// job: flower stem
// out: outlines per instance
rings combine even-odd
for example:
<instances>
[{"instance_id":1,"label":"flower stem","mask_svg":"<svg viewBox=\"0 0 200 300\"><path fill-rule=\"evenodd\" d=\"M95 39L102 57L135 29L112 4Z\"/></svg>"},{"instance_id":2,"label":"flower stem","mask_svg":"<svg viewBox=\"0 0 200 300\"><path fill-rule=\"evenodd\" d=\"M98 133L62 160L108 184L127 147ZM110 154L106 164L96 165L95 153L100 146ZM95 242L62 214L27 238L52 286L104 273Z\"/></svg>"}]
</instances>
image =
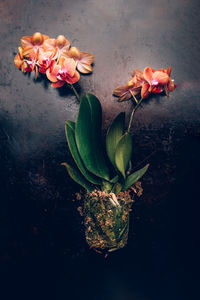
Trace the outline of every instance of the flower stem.
<instances>
[{"instance_id":1,"label":"flower stem","mask_svg":"<svg viewBox=\"0 0 200 300\"><path fill-rule=\"evenodd\" d=\"M136 111L141 103L143 99L142 97L137 103L135 107L133 108L129 122L129 123L128 127L127 132L130 132L131 125L132 123L133 117Z\"/></svg>"},{"instance_id":2,"label":"flower stem","mask_svg":"<svg viewBox=\"0 0 200 300\"><path fill-rule=\"evenodd\" d=\"M78 93L73 84L70 84L70 86L74 93L78 101L80 102L80 97Z\"/></svg>"},{"instance_id":3,"label":"flower stem","mask_svg":"<svg viewBox=\"0 0 200 300\"><path fill-rule=\"evenodd\" d=\"M138 104L138 100L137 99L131 90L130 91L130 92L132 96L136 103L137 104Z\"/></svg>"}]
</instances>

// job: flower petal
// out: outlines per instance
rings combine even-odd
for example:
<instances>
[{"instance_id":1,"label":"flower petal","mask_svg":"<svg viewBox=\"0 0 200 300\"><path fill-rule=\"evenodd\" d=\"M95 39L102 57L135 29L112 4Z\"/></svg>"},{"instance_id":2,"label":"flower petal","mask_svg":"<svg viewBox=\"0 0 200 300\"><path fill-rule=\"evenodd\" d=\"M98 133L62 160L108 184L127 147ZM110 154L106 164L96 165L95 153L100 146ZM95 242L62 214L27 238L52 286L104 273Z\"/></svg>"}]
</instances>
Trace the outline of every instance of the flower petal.
<instances>
[{"instance_id":1,"label":"flower petal","mask_svg":"<svg viewBox=\"0 0 200 300\"><path fill-rule=\"evenodd\" d=\"M59 48L59 51L60 55L68 56L65 54L69 51L70 45L71 44L67 45L69 44L66 45L61 48Z\"/></svg>"},{"instance_id":2,"label":"flower petal","mask_svg":"<svg viewBox=\"0 0 200 300\"><path fill-rule=\"evenodd\" d=\"M34 52L33 47L34 46L28 46L24 48L23 51L23 55L24 57L28 57L29 59L30 55L30 54L33 50Z\"/></svg>"},{"instance_id":3,"label":"flower petal","mask_svg":"<svg viewBox=\"0 0 200 300\"><path fill-rule=\"evenodd\" d=\"M114 95L118 97L120 97L125 93L129 91L129 87L127 83L126 85L122 86L120 86L114 89L113 94Z\"/></svg>"},{"instance_id":4,"label":"flower petal","mask_svg":"<svg viewBox=\"0 0 200 300\"><path fill-rule=\"evenodd\" d=\"M51 85L52 87L57 88L61 87L66 83L63 81L57 81L56 83L52 83Z\"/></svg>"},{"instance_id":5,"label":"flower petal","mask_svg":"<svg viewBox=\"0 0 200 300\"><path fill-rule=\"evenodd\" d=\"M26 36L22 37L20 41L21 41L21 44L23 48L30 47L30 46L33 47L32 41L32 37L30 36Z\"/></svg>"},{"instance_id":6,"label":"flower petal","mask_svg":"<svg viewBox=\"0 0 200 300\"><path fill-rule=\"evenodd\" d=\"M66 80L67 83L73 84L77 82L80 78L80 75L76 70L73 77L68 76Z\"/></svg>"},{"instance_id":7,"label":"flower petal","mask_svg":"<svg viewBox=\"0 0 200 300\"><path fill-rule=\"evenodd\" d=\"M133 72L133 77L136 75L140 77L143 77L143 72L142 71L138 69L134 69Z\"/></svg>"},{"instance_id":8,"label":"flower petal","mask_svg":"<svg viewBox=\"0 0 200 300\"><path fill-rule=\"evenodd\" d=\"M57 76L59 69L60 71L60 67L59 65L55 65L52 70L52 72L50 72L50 69L47 69L46 74L47 78L52 82L56 82L58 81Z\"/></svg>"},{"instance_id":9,"label":"flower petal","mask_svg":"<svg viewBox=\"0 0 200 300\"><path fill-rule=\"evenodd\" d=\"M175 87L174 82L170 79L167 86L169 91L172 92L174 91Z\"/></svg>"},{"instance_id":10,"label":"flower petal","mask_svg":"<svg viewBox=\"0 0 200 300\"><path fill-rule=\"evenodd\" d=\"M79 72L80 71L82 73L87 74L92 72L93 70L92 66L90 64L82 63L80 60L77 64L77 68Z\"/></svg>"},{"instance_id":11,"label":"flower petal","mask_svg":"<svg viewBox=\"0 0 200 300\"><path fill-rule=\"evenodd\" d=\"M163 92L163 86L159 86L161 85L157 86L154 86L152 89L152 93L159 93Z\"/></svg>"},{"instance_id":12,"label":"flower petal","mask_svg":"<svg viewBox=\"0 0 200 300\"><path fill-rule=\"evenodd\" d=\"M64 61L63 59L63 69L67 71L66 72L70 75L68 76L73 77L75 75L76 65L76 64L73 58L69 58L63 57Z\"/></svg>"},{"instance_id":13,"label":"flower petal","mask_svg":"<svg viewBox=\"0 0 200 300\"><path fill-rule=\"evenodd\" d=\"M144 99L148 97L149 95L149 89L150 85L148 83L144 83L141 90L141 97Z\"/></svg>"},{"instance_id":14,"label":"flower petal","mask_svg":"<svg viewBox=\"0 0 200 300\"><path fill-rule=\"evenodd\" d=\"M127 91L119 97L118 102L128 101L131 97L132 99L132 95L130 91Z\"/></svg>"},{"instance_id":15,"label":"flower petal","mask_svg":"<svg viewBox=\"0 0 200 300\"><path fill-rule=\"evenodd\" d=\"M35 81L37 79L38 73L38 66L35 66Z\"/></svg>"},{"instance_id":16,"label":"flower petal","mask_svg":"<svg viewBox=\"0 0 200 300\"><path fill-rule=\"evenodd\" d=\"M15 66L19 69L21 69L22 64L23 62L23 58L22 60L19 53L15 56L14 61Z\"/></svg>"},{"instance_id":17,"label":"flower petal","mask_svg":"<svg viewBox=\"0 0 200 300\"><path fill-rule=\"evenodd\" d=\"M49 36L42 34L44 41L50 38Z\"/></svg>"},{"instance_id":18,"label":"flower petal","mask_svg":"<svg viewBox=\"0 0 200 300\"><path fill-rule=\"evenodd\" d=\"M164 85L168 83L169 79L169 78L168 74L160 71L155 71L157 72L153 73L153 77L152 80L156 80L154 81L158 82L158 84Z\"/></svg>"},{"instance_id":19,"label":"flower petal","mask_svg":"<svg viewBox=\"0 0 200 300\"><path fill-rule=\"evenodd\" d=\"M170 67L172 66L168 66L167 70L166 71L169 77L170 77L172 68Z\"/></svg>"},{"instance_id":20,"label":"flower petal","mask_svg":"<svg viewBox=\"0 0 200 300\"><path fill-rule=\"evenodd\" d=\"M164 90L167 97L169 97L168 85L164 85Z\"/></svg>"},{"instance_id":21,"label":"flower petal","mask_svg":"<svg viewBox=\"0 0 200 300\"><path fill-rule=\"evenodd\" d=\"M42 46L44 51L51 51L55 49L56 45L56 40L54 39L46 39L43 44Z\"/></svg>"},{"instance_id":22,"label":"flower petal","mask_svg":"<svg viewBox=\"0 0 200 300\"><path fill-rule=\"evenodd\" d=\"M80 62L87 64L92 64L94 61L94 55L90 53L82 51L83 52L80 52L81 55Z\"/></svg>"},{"instance_id":23,"label":"flower petal","mask_svg":"<svg viewBox=\"0 0 200 300\"><path fill-rule=\"evenodd\" d=\"M59 60L59 64L61 67L62 69L64 66L64 65L66 57L62 56L61 56Z\"/></svg>"},{"instance_id":24,"label":"flower petal","mask_svg":"<svg viewBox=\"0 0 200 300\"><path fill-rule=\"evenodd\" d=\"M72 56L69 50L65 50L63 51L62 52L62 56L69 58L72 58Z\"/></svg>"},{"instance_id":25,"label":"flower petal","mask_svg":"<svg viewBox=\"0 0 200 300\"><path fill-rule=\"evenodd\" d=\"M144 78L149 84L150 85L151 85L151 81L153 77L153 72L151 68L150 67L146 67L144 70L144 74L143 72L144 76Z\"/></svg>"},{"instance_id":26,"label":"flower petal","mask_svg":"<svg viewBox=\"0 0 200 300\"><path fill-rule=\"evenodd\" d=\"M52 53L52 51L45 51L42 49L39 51L38 60L40 64L45 60L51 59L52 58L51 56L53 55L54 49Z\"/></svg>"}]
</instances>

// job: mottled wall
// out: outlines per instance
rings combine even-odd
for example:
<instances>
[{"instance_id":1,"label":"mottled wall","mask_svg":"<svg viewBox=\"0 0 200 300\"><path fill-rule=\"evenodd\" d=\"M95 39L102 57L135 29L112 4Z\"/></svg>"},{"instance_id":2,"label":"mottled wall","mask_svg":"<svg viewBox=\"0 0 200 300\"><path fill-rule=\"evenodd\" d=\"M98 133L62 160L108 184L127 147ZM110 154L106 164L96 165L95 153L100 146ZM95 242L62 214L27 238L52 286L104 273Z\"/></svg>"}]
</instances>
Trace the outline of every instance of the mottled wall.
<instances>
[{"instance_id":1,"label":"mottled wall","mask_svg":"<svg viewBox=\"0 0 200 300\"><path fill-rule=\"evenodd\" d=\"M195 299L186 293L187 283L195 285L187 291L196 293L195 282L196 246L198 239L198 175L200 163L199 156L200 114L199 84L200 76L199 1L190 0L75 0L71 1L29 0L0 0L0 11L1 56L0 65L0 189L1 193L0 234L2 269L6 285L7 300L12 295L47 299L91 299L142 300ZM76 211L77 204L72 202L73 194L79 187L71 182L59 163L71 159L65 142L64 123L66 119L75 120L79 105L73 94L65 88L54 89L43 79L35 81L32 76L25 76L15 68L13 62L21 36L32 35L36 30L56 38L57 34L63 34L76 46L82 50L92 52L95 56L94 71L92 75L80 77L79 88L81 94L87 91L97 94L103 104L105 129L117 113L122 110L127 111L127 121L132 107L131 102L118 103L112 95L113 88L128 81L134 68L144 69L147 65L155 68L172 66L172 76L177 84L177 88L169 98L161 96L148 99L137 112L133 127L135 168L145 161L150 162L150 168L143 181L144 192L142 198L136 202L134 206L128 247L105 260L88 249L84 241L83 229L79 215ZM194 281L187 280L188 273L194 276Z\"/></svg>"}]
</instances>

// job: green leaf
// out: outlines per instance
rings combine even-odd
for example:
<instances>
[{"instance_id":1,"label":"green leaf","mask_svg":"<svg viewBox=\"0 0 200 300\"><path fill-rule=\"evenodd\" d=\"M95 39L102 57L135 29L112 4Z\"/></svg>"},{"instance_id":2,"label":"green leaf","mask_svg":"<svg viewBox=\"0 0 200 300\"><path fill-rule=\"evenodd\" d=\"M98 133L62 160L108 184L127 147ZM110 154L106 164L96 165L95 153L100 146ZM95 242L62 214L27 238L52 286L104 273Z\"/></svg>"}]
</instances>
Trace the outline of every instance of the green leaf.
<instances>
[{"instance_id":1,"label":"green leaf","mask_svg":"<svg viewBox=\"0 0 200 300\"><path fill-rule=\"evenodd\" d=\"M105 157L104 153L102 149L101 132L102 116L102 111L100 102L94 95L90 94L85 94L81 99L81 101L78 115L77 120L75 127L75 135L77 147L84 164L89 171L99 177L109 180L109 171L105 161Z\"/></svg>"},{"instance_id":2,"label":"green leaf","mask_svg":"<svg viewBox=\"0 0 200 300\"><path fill-rule=\"evenodd\" d=\"M120 139L124 132L125 120L125 113L122 112L116 117L108 130L106 137L106 146L107 154L113 166L116 168L115 159L115 155L116 147Z\"/></svg>"},{"instance_id":3,"label":"green leaf","mask_svg":"<svg viewBox=\"0 0 200 300\"><path fill-rule=\"evenodd\" d=\"M128 166L129 162L131 158L132 152L132 138L131 136L127 131L120 139L117 145L116 151L115 154L115 162L118 169L125 179L125 172Z\"/></svg>"},{"instance_id":4,"label":"green leaf","mask_svg":"<svg viewBox=\"0 0 200 300\"><path fill-rule=\"evenodd\" d=\"M123 190L127 190L127 189L141 178L146 172L149 166L149 164L146 165L146 166L135 172L128 176L126 180L124 185Z\"/></svg>"},{"instance_id":5,"label":"green leaf","mask_svg":"<svg viewBox=\"0 0 200 300\"><path fill-rule=\"evenodd\" d=\"M83 187L90 192L92 192L94 190L89 183L83 176L78 169L73 167L66 163L62 163L61 165L65 166L67 170L69 175L72 179Z\"/></svg>"},{"instance_id":6,"label":"green leaf","mask_svg":"<svg viewBox=\"0 0 200 300\"><path fill-rule=\"evenodd\" d=\"M65 126L65 131L68 144L70 151L75 162L80 171L85 178L89 181L94 184L98 184L100 185L102 181L100 178L98 178L89 172L84 165L79 154L76 143L75 138L75 123L71 121L66 121Z\"/></svg>"},{"instance_id":7,"label":"green leaf","mask_svg":"<svg viewBox=\"0 0 200 300\"><path fill-rule=\"evenodd\" d=\"M121 192L122 188L122 185L120 183L116 183L113 188L112 191L114 193L117 195Z\"/></svg>"},{"instance_id":8,"label":"green leaf","mask_svg":"<svg viewBox=\"0 0 200 300\"><path fill-rule=\"evenodd\" d=\"M110 180L108 181L115 184L118 180L119 178L119 177L117 174L115 177L114 177Z\"/></svg>"}]
</instances>

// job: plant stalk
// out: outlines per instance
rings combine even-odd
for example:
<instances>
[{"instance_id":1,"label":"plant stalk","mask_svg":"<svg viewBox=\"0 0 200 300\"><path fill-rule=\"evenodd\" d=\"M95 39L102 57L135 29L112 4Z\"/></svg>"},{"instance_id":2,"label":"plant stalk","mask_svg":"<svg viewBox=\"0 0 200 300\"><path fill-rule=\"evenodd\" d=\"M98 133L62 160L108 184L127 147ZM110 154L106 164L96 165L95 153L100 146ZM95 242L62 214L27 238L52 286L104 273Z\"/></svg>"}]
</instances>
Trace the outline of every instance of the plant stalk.
<instances>
[{"instance_id":1,"label":"plant stalk","mask_svg":"<svg viewBox=\"0 0 200 300\"><path fill-rule=\"evenodd\" d=\"M79 103L80 101L80 97L78 93L73 84L70 84L70 86L74 93L78 101Z\"/></svg>"},{"instance_id":2,"label":"plant stalk","mask_svg":"<svg viewBox=\"0 0 200 300\"><path fill-rule=\"evenodd\" d=\"M133 92L130 90L130 92L132 96L136 103L137 105L138 103L138 101Z\"/></svg>"},{"instance_id":3,"label":"plant stalk","mask_svg":"<svg viewBox=\"0 0 200 300\"><path fill-rule=\"evenodd\" d=\"M135 107L133 108L129 122L129 123L128 127L127 132L130 132L131 126L133 119L133 117L136 111L141 103L143 99L142 97L137 103Z\"/></svg>"}]
</instances>

